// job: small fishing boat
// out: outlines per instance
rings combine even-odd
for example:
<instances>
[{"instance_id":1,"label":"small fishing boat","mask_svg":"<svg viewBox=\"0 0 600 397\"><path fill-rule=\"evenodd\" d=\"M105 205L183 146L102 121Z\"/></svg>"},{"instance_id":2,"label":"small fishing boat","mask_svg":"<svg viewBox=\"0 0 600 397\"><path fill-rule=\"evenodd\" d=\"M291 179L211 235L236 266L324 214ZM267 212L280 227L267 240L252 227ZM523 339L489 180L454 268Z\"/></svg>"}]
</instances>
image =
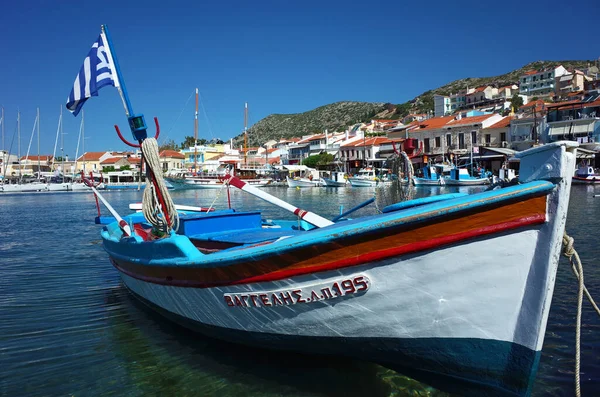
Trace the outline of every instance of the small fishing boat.
<instances>
[{"instance_id":1,"label":"small fishing boat","mask_svg":"<svg viewBox=\"0 0 600 397\"><path fill-rule=\"evenodd\" d=\"M470 186L485 185L490 183L490 178L486 177L474 177L470 175L467 169L463 168L455 168L450 171L450 176L445 179L445 184L449 186Z\"/></svg>"},{"instance_id":2,"label":"small fishing boat","mask_svg":"<svg viewBox=\"0 0 600 397\"><path fill-rule=\"evenodd\" d=\"M101 234L104 248L130 293L164 316L207 335L237 343L324 355L346 356L378 363L444 390L468 396L527 396L531 391L542 349L566 221L577 142L558 142L536 147L517 154L520 161L519 184L472 194L452 194L400 202L386 207L376 215L347 220L348 212L330 220L287 203L230 175L225 177L226 183L296 214L296 220L264 220L259 210L238 212L231 208L218 211L187 213L177 210L163 182L156 135L148 138L143 116L133 112L125 88L121 90L133 135L141 145L122 140L131 146L141 146L153 194L144 194L143 212L122 219L96 189L92 189L117 220L103 227ZM105 26L95 50L110 49ZM78 111L72 94L67 106ZM122 80L117 67L115 81Z\"/></svg>"},{"instance_id":3,"label":"small fishing boat","mask_svg":"<svg viewBox=\"0 0 600 397\"><path fill-rule=\"evenodd\" d=\"M573 184L600 184L600 173L596 172L596 170L591 166L585 163L578 167L572 181Z\"/></svg>"},{"instance_id":4,"label":"small fishing boat","mask_svg":"<svg viewBox=\"0 0 600 397\"><path fill-rule=\"evenodd\" d=\"M369 167L360 169L356 175L348 178L348 182L354 187L371 187L380 186L391 185L392 180L388 173L387 169L376 169Z\"/></svg>"},{"instance_id":5,"label":"small fishing boat","mask_svg":"<svg viewBox=\"0 0 600 397\"><path fill-rule=\"evenodd\" d=\"M414 186L436 186L445 185L446 178L444 178L443 173L443 167L435 165L427 165L422 168L423 177L414 177L412 178Z\"/></svg>"},{"instance_id":6,"label":"small fishing boat","mask_svg":"<svg viewBox=\"0 0 600 397\"><path fill-rule=\"evenodd\" d=\"M341 171L332 171L327 173L321 177L322 184L327 187L343 187L348 185L348 178L345 172Z\"/></svg>"}]
</instances>

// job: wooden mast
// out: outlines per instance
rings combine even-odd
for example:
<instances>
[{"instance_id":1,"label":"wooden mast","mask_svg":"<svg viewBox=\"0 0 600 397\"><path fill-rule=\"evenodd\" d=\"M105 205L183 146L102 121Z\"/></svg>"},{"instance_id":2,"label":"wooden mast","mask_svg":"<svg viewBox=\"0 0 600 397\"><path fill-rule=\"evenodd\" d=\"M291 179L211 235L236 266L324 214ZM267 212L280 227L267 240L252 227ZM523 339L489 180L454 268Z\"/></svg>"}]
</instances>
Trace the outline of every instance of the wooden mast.
<instances>
[{"instance_id":1,"label":"wooden mast","mask_svg":"<svg viewBox=\"0 0 600 397\"><path fill-rule=\"evenodd\" d=\"M244 164L247 165L247 129L248 109L248 105L246 101L245 105L244 120Z\"/></svg>"},{"instance_id":2,"label":"wooden mast","mask_svg":"<svg viewBox=\"0 0 600 397\"><path fill-rule=\"evenodd\" d=\"M196 88L195 95L195 104L194 125L194 174L197 174L197 151L198 129L198 105L199 99L198 88Z\"/></svg>"}]
</instances>

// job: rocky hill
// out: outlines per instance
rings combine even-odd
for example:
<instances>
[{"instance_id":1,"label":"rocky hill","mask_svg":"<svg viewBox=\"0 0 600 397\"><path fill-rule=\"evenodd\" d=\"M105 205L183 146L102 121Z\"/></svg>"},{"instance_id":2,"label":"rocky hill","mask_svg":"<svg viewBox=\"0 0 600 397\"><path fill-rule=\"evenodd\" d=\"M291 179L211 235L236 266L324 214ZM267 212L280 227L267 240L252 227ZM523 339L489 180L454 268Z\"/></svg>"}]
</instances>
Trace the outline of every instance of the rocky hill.
<instances>
[{"instance_id":1,"label":"rocky hill","mask_svg":"<svg viewBox=\"0 0 600 397\"><path fill-rule=\"evenodd\" d=\"M322 132L326 129L330 131L342 130L355 123L368 121L374 118L399 119L410 113L425 113L433 110L434 105L433 98L435 94L447 95L469 87L473 88L483 85L493 85L499 87L512 84L518 84L520 76L531 70L537 70L562 65L566 68L584 68L595 63L595 61L586 61L568 60L566 61L538 61L527 64L521 68L502 75L489 77L471 77L457 80L432 90L427 91L411 100L401 104L357 102L345 101L322 106L308 112L293 114L272 114L253 125L248 132L249 146L256 146L272 139L288 138ZM237 144L243 143L243 135L233 138Z\"/></svg>"},{"instance_id":2,"label":"rocky hill","mask_svg":"<svg viewBox=\"0 0 600 397\"><path fill-rule=\"evenodd\" d=\"M472 88L484 85L490 85L498 87L519 83L519 77L526 72L533 70L540 70L561 65L567 69L576 68L585 68L590 65L594 65L595 61L591 60L585 61L569 60L563 61L538 61L529 63L521 68L499 76L470 78L459 79L433 90L427 91L410 101L404 104L397 106L403 106L410 111L420 113L425 113L433 110L433 97L435 94L446 95L460 91L469 87Z\"/></svg>"},{"instance_id":3,"label":"rocky hill","mask_svg":"<svg viewBox=\"0 0 600 397\"><path fill-rule=\"evenodd\" d=\"M344 101L322 106L310 111L294 114L272 114L253 125L248 131L248 146L255 146L272 139L278 140L282 138L299 137L305 135L323 132L326 128L330 131L342 130L355 123L370 120L385 110L385 103L356 102ZM238 143L244 141L241 135L233 139Z\"/></svg>"}]
</instances>

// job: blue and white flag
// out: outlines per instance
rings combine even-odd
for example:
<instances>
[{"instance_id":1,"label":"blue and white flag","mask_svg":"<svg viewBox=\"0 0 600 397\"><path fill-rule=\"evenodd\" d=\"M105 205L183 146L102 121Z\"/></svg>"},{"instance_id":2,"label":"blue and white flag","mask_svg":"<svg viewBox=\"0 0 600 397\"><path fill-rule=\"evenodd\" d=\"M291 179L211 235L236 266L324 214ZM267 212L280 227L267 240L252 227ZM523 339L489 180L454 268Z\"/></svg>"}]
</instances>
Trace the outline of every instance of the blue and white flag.
<instances>
[{"instance_id":1,"label":"blue and white flag","mask_svg":"<svg viewBox=\"0 0 600 397\"><path fill-rule=\"evenodd\" d=\"M84 61L67 101L66 106L76 117L83 105L88 98L98 95L98 90L104 86L111 85L116 87L120 86L114 65L113 59L104 32L99 36L97 41L93 44L91 49Z\"/></svg>"}]
</instances>

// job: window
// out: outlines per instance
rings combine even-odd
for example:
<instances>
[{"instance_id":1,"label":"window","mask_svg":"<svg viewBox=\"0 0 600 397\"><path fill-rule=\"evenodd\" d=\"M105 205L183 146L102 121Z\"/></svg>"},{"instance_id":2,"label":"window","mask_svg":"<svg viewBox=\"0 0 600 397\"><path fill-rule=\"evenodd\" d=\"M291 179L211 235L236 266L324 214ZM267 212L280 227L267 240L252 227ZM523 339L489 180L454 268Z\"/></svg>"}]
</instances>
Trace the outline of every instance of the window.
<instances>
[{"instance_id":1,"label":"window","mask_svg":"<svg viewBox=\"0 0 600 397\"><path fill-rule=\"evenodd\" d=\"M485 142L486 144L490 144L491 142L491 134L485 134Z\"/></svg>"},{"instance_id":2,"label":"window","mask_svg":"<svg viewBox=\"0 0 600 397\"><path fill-rule=\"evenodd\" d=\"M506 141L506 134L507 133L503 132L501 133L500 134L500 140L502 141Z\"/></svg>"},{"instance_id":3,"label":"window","mask_svg":"<svg viewBox=\"0 0 600 397\"><path fill-rule=\"evenodd\" d=\"M474 145L477 143L477 131L471 131L471 144Z\"/></svg>"},{"instance_id":4,"label":"window","mask_svg":"<svg viewBox=\"0 0 600 397\"><path fill-rule=\"evenodd\" d=\"M435 145L437 148L441 147L441 137L437 136L439 137L435 137Z\"/></svg>"},{"instance_id":5,"label":"window","mask_svg":"<svg viewBox=\"0 0 600 397\"><path fill-rule=\"evenodd\" d=\"M425 153L429 153L430 151L430 140L429 138L425 138L424 141L424 149Z\"/></svg>"},{"instance_id":6,"label":"window","mask_svg":"<svg viewBox=\"0 0 600 397\"><path fill-rule=\"evenodd\" d=\"M459 149L464 149L466 148L465 145L464 133L459 133L458 137L459 141Z\"/></svg>"},{"instance_id":7,"label":"window","mask_svg":"<svg viewBox=\"0 0 600 397\"><path fill-rule=\"evenodd\" d=\"M451 134L447 134L446 137L446 143L447 147L450 147L451 145Z\"/></svg>"}]
</instances>

